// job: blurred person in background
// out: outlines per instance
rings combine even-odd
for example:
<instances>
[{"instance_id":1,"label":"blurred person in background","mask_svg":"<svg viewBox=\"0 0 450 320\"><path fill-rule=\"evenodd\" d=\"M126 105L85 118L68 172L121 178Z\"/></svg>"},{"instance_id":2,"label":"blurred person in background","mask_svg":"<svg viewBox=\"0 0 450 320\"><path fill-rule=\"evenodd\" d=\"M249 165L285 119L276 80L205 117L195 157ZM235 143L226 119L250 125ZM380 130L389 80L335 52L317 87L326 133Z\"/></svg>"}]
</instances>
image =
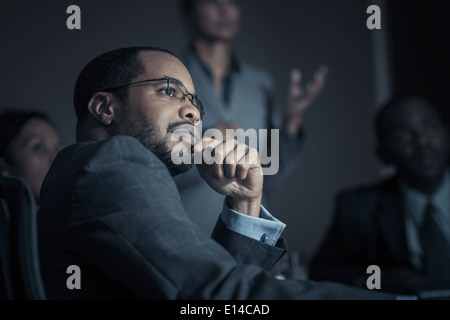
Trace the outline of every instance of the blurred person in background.
<instances>
[{"instance_id":1,"label":"blurred person in background","mask_svg":"<svg viewBox=\"0 0 450 320\"><path fill-rule=\"evenodd\" d=\"M56 155L62 148L60 138L53 124L45 113L35 110L30 111L14 109L10 108L3 111L0 115L0 164L1 176L17 176L23 179L30 187L36 199L37 204L39 204L41 185Z\"/></svg>"},{"instance_id":2,"label":"blurred person in background","mask_svg":"<svg viewBox=\"0 0 450 320\"><path fill-rule=\"evenodd\" d=\"M226 129L256 129L268 129L268 147L270 155L270 129L279 129L279 170L276 175L265 175L263 203L269 207L268 200L271 192L276 190L288 174L294 158L301 146L304 135L303 123L304 113L324 87L327 76L327 68L323 66L315 73L314 79L305 86L301 84L302 76L300 70L293 69L283 116L278 116L274 102L274 87L270 76L264 71L256 68L239 58L232 46L232 42L238 34L241 16L239 2L235 0L180 0L182 18L189 37L188 49L179 57L190 72L198 95L205 106L207 114L203 120L203 131L212 128L220 129L225 138ZM193 221L210 233L222 208L223 196L208 187L195 169L175 178L185 209ZM260 154L265 151L259 149ZM259 136L260 140L266 138Z\"/></svg>"},{"instance_id":3,"label":"blurred person in background","mask_svg":"<svg viewBox=\"0 0 450 320\"><path fill-rule=\"evenodd\" d=\"M416 95L404 95L394 98L379 110L376 120L377 153L384 164L394 166L396 172L393 176L369 186L362 186L340 193L337 199L334 218L328 234L312 261L309 273L311 280L331 280L365 288L368 275L366 271L369 265L378 265L381 270L381 290L394 293L420 295L427 291L446 290L450 288L450 175L448 171L449 145L448 129L433 104L426 98Z\"/></svg>"}]
</instances>

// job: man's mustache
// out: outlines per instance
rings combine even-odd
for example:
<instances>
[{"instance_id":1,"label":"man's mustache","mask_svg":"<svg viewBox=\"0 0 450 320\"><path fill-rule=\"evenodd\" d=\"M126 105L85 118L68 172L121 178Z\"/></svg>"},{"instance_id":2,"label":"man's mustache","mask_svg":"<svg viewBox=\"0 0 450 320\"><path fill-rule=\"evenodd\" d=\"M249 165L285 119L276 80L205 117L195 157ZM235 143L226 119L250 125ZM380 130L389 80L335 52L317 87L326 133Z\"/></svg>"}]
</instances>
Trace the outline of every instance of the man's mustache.
<instances>
[{"instance_id":1,"label":"man's mustache","mask_svg":"<svg viewBox=\"0 0 450 320\"><path fill-rule=\"evenodd\" d=\"M169 124L168 128L167 129L167 133L170 133L174 131L177 127L187 125L193 126L195 125L191 123L193 122L188 121L184 121L182 122L178 122Z\"/></svg>"}]
</instances>

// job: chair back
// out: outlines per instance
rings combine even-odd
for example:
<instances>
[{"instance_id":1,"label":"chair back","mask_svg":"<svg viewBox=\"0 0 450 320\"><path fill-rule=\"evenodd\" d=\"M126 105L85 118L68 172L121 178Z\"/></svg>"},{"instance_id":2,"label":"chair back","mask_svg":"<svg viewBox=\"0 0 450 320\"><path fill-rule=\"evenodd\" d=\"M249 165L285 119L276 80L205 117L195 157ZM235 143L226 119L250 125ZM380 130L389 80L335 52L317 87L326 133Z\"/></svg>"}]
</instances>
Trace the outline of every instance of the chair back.
<instances>
[{"instance_id":1,"label":"chair back","mask_svg":"<svg viewBox=\"0 0 450 320\"><path fill-rule=\"evenodd\" d=\"M7 176L0 178L0 259L1 277L0 281L1 289L1 298L12 300L45 300L46 298L43 284L41 276L38 247L37 211L35 198L28 184L22 179L18 177Z\"/></svg>"}]
</instances>

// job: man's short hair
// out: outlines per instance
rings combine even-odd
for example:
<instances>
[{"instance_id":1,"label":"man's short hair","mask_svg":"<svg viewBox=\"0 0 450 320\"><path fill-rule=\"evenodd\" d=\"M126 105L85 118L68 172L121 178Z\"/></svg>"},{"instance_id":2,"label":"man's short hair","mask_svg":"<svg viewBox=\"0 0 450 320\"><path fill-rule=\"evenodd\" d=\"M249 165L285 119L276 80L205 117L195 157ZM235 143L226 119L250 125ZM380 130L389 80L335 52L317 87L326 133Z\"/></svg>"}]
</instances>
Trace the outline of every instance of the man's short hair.
<instances>
[{"instance_id":1,"label":"man's short hair","mask_svg":"<svg viewBox=\"0 0 450 320\"><path fill-rule=\"evenodd\" d=\"M181 12L190 14L194 13L195 6L198 0L179 0L179 5ZM234 1L239 4L240 3L236 0Z\"/></svg>"},{"instance_id":2,"label":"man's short hair","mask_svg":"<svg viewBox=\"0 0 450 320\"><path fill-rule=\"evenodd\" d=\"M11 144L15 137L19 135L22 129L30 120L35 119L43 120L49 124L53 127L55 127L46 114L42 112L35 110L16 110L9 108L3 111L0 115L0 157L4 159L7 163L11 164L12 160L10 155L9 148Z\"/></svg>"},{"instance_id":3,"label":"man's short hair","mask_svg":"<svg viewBox=\"0 0 450 320\"><path fill-rule=\"evenodd\" d=\"M89 101L94 94L108 88L114 87L129 83L140 75L146 71L139 57L139 53L143 51L159 51L166 52L173 55L170 51L164 49L153 47L126 47L107 52L95 58L85 66L78 77L75 87L74 94L74 105L76 114L78 121L83 120L89 113L87 106ZM125 101L128 97L128 88L124 88L113 92L120 99Z\"/></svg>"}]
</instances>

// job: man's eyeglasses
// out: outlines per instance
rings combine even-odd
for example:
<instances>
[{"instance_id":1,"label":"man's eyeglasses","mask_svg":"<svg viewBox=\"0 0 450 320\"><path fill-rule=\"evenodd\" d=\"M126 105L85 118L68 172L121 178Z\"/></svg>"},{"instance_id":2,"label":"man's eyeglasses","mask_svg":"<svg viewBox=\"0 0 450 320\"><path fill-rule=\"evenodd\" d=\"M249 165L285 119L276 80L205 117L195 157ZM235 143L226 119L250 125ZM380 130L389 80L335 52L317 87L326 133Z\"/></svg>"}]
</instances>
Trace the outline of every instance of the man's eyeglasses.
<instances>
[{"instance_id":1,"label":"man's eyeglasses","mask_svg":"<svg viewBox=\"0 0 450 320\"><path fill-rule=\"evenodd\" d=\"M162 86L157 92L169 97L174 97L182 101L183 101L187 98L192 104L195 107L199 110L201 119L202 119L205 113L203 106L197 95L189 93L188 91L182 83L176 79L167 77L162 78L152 79L134 82L118 86L107 88L99 91L111 92L128 86L150 82L161 82Z\"/></svg>"}]
</instances>

